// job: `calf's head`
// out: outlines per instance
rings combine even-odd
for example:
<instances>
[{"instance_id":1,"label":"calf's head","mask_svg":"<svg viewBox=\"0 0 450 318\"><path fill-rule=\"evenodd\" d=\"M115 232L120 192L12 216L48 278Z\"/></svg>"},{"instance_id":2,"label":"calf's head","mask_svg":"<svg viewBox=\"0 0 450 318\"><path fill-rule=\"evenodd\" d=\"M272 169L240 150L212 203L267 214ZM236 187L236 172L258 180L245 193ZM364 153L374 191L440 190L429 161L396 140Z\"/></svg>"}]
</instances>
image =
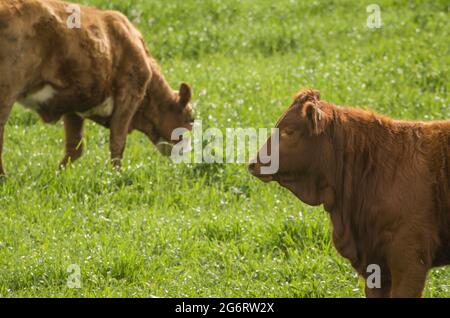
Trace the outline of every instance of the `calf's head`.
<instances>
[{"instance_id":1,"label":"calf's head","mask_svg":"<svg viewBox=\"0 0 450 318\"><path fill-rule=\"evenodd\" d=\"M274 135L272 135L248 166L251 174L265 182L276 181L293 192L304 202L311 205L320 205L320 182L326 161L331 151L331 145L326 136L327 125L330 120L330 115L321 107L319 91L307 89L301 91L296 95L292 104L279 120L276 126L278 130L278 149L279 167L277 172L269 174L263 172L265 165L261 159L268 155L273 155Z\"/></svg>"},{"instance_id":2,"label":"calf's head","mask_svg":"<svg viewBox=\"0 0 450 318\"><path fill-rule=\"evenodd\" d=\"M181 128L188 130L192 130L194 120L194 116L192 108L190 104L192 93L190 86L183 83L180 87L179 91L173 91L169 88L154 90L150 88L143 103L134 117L130 130L136 129L144 133L164 156L169 156L171 153L172 146L180 141L179 139L172 139L172 135L175 130Z\"/></svg>"}]
</instances>

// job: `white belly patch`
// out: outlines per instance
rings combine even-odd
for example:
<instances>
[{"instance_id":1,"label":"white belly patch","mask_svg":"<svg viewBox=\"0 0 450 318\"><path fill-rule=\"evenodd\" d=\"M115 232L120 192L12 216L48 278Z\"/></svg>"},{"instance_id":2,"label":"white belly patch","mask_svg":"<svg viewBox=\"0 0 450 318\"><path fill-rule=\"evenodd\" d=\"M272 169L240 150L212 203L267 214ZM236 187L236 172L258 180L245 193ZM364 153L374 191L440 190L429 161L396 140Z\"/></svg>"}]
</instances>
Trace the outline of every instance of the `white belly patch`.
<instances>
[{"instance_id":1,"label":"white belly patch","mask_svg":"<svg viewBox=\"0 0 450 318\"><path fill-rule=\"evenodd\" d=\"M26 107L34 110L38 110L41 104L44 104L48 102L54 97L56 92L54 88L50 85L45 85L42 89L25 97L18 100L19 103Z\"/></svg>"},{"instance_id":2,"label":"white belly patch","mask_svg":"<svg viewBox=\"0 0 450 318\"><path fill-rule=\"evenodd\" d=\"M96 116L103 117L108 117L112 115L114 106L114 101L112 97L109 97L101 104L85 112L81 113L76 113L80 116L85 118L88 117Z\"/></svg>"},{"instance_id":3,"label":"white belly patch","mask_svg":"<svg viewBox=\"0 0 450 318\"><path fill-rule=\"evenodd\" d=\"M41 106L47 103L56 96L57 92L52 86L47 84L41 90L37 91L19 99L18 102L27 108L35 111L39 111ZM114 105L114 100L112 97L108 97L106 100L99 105L92 108L85 112L81 113L76 113L80 116L84 118L95 116L103 117L107 117L111 116L113 111Z\"/></svg>"}]
</instances>

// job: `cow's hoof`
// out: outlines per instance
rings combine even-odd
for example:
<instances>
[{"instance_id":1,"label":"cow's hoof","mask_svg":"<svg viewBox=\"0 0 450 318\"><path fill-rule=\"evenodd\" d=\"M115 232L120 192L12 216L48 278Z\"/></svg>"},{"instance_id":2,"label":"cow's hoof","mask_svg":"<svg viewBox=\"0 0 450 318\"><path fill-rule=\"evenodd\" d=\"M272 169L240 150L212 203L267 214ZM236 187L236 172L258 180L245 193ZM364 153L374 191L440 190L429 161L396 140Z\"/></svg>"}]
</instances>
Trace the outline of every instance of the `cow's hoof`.
<instances>
[{"instance_id":1,"label":"cow's hoof","mask_svg":"<svg viewBox=\"0 0 450 318\"><path fill-rule=\"evenodd\" d=\"M62 170L63 170L72 164L81 157L81 152L80 154L70 155L65 155L65 156L61 161L59 164L59 169Z\"/></svg>"},{"instance_id":2,"label":"cow's hoof","mask_svg":"<svg viewBox=\"0 0 450 318\"><path fill-rule=\"evenodd\" d=\"M111 162L112 165L115 170L120 171L121 171L122 167L122 163L121 159L112 159Z\"/></svg>"},{"instance_id":3,"label":"cow's hoof","mask_svg":"<svg viewBox=\"0 0 450 318\"><path fill-rule=\"evenodd\" d=\"M58 168L60 170L64 170L70 165L72 161L71 161L70 157L66 157L59 163Z\"/></svg>"}]
</instances>

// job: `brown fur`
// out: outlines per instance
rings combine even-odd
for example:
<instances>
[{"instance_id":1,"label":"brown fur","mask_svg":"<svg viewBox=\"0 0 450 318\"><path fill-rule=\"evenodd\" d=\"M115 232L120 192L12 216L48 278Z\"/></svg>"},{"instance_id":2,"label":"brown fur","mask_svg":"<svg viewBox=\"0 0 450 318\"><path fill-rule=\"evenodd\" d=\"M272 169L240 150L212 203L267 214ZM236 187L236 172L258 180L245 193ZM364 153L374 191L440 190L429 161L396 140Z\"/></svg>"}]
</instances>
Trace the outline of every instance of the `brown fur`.
<instances>
[{"instance_id":1,"label":"brown fur","mask_svg":"<svg viewBox=\"0 0 450 318\"><path fill-rule=\"evenodd\" d=\"M278 173L272 176L260 176L260 162L250 165L250 172L266 181L274 180L291 191L302 201L314 206L323 204L331 219L333 226L333 241L340 254L348 259L361 276L367 277L367 265L378 264L382 272L382 289L365 288L368 297L420 297L423 290L427 273L431 268L450 264L450 121L421 122L417 121L398 121L364 110L336 106L320 100L319 92L311 90L303 90L296 96L293 104L280 119L277 126L280 130L280 168Z\"/></svg>"},{"instance_id":2,"label":"brown fur","mask_svg":"<svg viewBox=\"0 0 450 318\"><path fill-rule=\"evenodd\" d=\"M79 114L88 112L105 101L109 96L114 100L112 113L102 116L94 115L86 117L110 129L110 144L111 158L119 165L123 154L127 134L135 129L145 133L155 144L161 138L169 142L173 129L180 127L191 128L192 116L188 105L191 95L190 87L183 83L179 93L173 91L165 80L157 64L148 52L140 34L124 15L114 11L101 11L94 8L81 6L81 28L68 29L67 23L70 13L66 12L69 4L58 0L1 0L0 5L0 86L0 158L2 153L4 127L15 101L26 101L28 97L50 85L56 92L53 98L34 107L44 122L55 122L63 117L66 134L66 154L61 163L62 167L81 156L82 129L84 120ZM0 160L0 176L4 172Z\"/></svg>"}]
</instances>

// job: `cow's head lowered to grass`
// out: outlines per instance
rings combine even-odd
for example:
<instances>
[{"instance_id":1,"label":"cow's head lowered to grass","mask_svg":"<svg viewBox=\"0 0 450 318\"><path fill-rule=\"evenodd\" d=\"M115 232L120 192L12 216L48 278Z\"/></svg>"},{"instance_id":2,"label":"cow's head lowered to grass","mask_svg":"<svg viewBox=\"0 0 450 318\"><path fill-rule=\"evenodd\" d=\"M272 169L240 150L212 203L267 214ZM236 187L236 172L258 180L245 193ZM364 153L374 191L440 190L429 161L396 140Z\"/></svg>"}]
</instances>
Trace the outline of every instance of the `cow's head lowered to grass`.
<instances>
[{"instance_id":1,"label":"cow's head lowered to grass","mask_svg":"<svg viewBox=\"0 0 450 318\"><path fill-rule=\"evenodd\" d=\"M279 131L279 168L277 172L269 174L263 172L265 165L261 159L266 153L271 154L273 141L269 139L249 166L249 170L253 175L266 182L276 181L290 190L305 203L312 205L318 205L322 203L321 196L320 183L323 166L327 164L324 160L330 157L326 154L331 151L331 144L326 141L325 132L329 119L327 113L322 110L319 102L320 92L310 89L306 89L299 92L295 97L293 103L279 120L276 126Z\"/></svg>"},{"instance_id":2,"label":"cow's head lowered to grass","mask_svg":"<svg viewBox=\"0 0 450 318\"><path fill-rule=\"evenodd\" d=\"M91 120L109 129L109 144L111 161L115 167L120 167L126 146L127 134L137 129L147 135L163 154L167 154L171 144L178 140L171 140L172 132L178 128L190 129L193 120L189 104L192 94L189 86L183 83L178 91L174 92L164 77L159 65L151 55L141 34L133 24L120 12L77 6L77 12L83 17L80 27L71 28L67 23L69 3L57 1L27 0L23 1L0 1L0 47L7 49L0 52L0 154L0 176L4 174L1 158L5 124L16 101L38 114L45 123L55 123L63 118L65 133L65 154L58 167L63 168L83 156L84 120Z\"/></svg>"},{"instance_id":3,"label":"cow's head lowered to grass","mask_svg":"<svg viewBox=\"0 0 450 318\"><path fill-rule=\"evenodd\" d=\"M150 87L148 93L144 102L136 114L130 129L136 129L141 131L146 134L151 141L156 145L158 150L165 156L169 156L173 145L180 140L172 140L172 134L175 129L182 128L192 130L194 119L194 115L190 103L192 92L189 85L183 83L180 87L179 91L173 91L169 89L163 89L154 87Z\"/></svg>"}]
</instances>

